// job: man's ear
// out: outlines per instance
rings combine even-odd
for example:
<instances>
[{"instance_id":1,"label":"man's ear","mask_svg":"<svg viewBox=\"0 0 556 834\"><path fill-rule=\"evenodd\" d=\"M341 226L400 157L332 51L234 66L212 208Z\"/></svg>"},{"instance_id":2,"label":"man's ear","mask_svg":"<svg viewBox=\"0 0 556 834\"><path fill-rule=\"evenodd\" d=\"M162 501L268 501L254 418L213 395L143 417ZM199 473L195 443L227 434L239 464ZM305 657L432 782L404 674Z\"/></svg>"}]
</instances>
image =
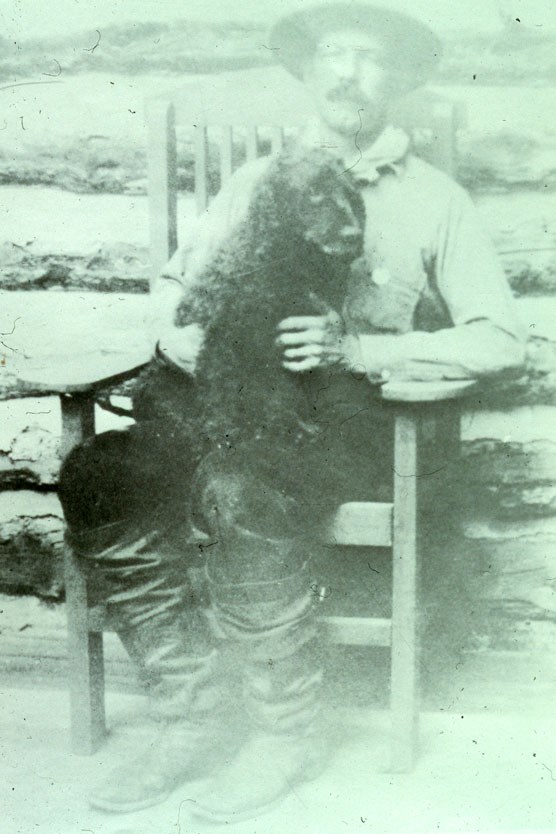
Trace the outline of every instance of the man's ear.
<instances>
[{"instance_id":1,"label":"man's ear","mask_svg":"<svg viewBox=\"0 0 556 834\"><path fill-rule=\"evenodd\" d=\"M388 71L388 83L390 96L394 99L404 96L415 88L414 80L410 73L398 67L391 67Z\"/></svg>"}]
</instances>

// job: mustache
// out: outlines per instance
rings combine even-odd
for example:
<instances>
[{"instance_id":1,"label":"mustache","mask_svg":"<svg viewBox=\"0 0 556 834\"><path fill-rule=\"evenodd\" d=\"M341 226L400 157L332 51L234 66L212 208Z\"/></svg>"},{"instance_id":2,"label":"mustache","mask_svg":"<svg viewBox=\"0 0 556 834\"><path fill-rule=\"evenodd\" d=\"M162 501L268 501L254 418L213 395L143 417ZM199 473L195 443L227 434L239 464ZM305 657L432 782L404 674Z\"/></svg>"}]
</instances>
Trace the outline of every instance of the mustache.
<instances>
[{"instance_id":1,"label":"mustache","mask_svg":"<svg viewBox=\"0 0 556 834\"><path fill-rule=\"evenodd\" d=\"M356 103L360 103L367 100L367 98L363 92L359 88L349 86L351 87L340 87L332 89L326 96L329 101L346 101Z\"/></svg>"}]
</instances>

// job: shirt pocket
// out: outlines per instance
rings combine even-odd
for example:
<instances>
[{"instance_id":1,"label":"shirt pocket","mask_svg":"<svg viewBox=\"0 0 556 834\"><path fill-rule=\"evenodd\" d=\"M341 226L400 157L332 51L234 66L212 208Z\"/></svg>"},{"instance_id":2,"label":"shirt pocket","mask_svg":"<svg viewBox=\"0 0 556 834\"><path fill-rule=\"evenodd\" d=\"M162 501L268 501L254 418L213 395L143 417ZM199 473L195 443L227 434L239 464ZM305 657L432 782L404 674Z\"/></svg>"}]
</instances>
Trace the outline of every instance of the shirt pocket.
<instances>
[{"instance_id":1,"label":"shirt pocket","mask_svg":"<svg viewBox=\"0 0 556 834\"><path fill-rule=\"evenodd\" d=\"M421 264L397 264L379 260L371 262L367 255L355 260L351 266L343 312L348 332L357 333L404 333L412 330L415 310L426 284L426 274Z\"/></svg>"}]
</instances>

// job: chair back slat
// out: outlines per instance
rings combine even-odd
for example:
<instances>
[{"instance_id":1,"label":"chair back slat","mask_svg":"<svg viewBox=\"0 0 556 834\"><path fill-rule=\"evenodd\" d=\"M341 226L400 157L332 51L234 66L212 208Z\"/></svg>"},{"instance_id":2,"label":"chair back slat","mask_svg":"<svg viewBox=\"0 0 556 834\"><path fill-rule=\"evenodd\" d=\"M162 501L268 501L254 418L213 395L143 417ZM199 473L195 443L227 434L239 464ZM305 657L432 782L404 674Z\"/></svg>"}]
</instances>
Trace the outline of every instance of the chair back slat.
<instances>
[{"instance_id":1,"label":"chair back slat","mask_svg":"<svg viewBox=\"0 0 556 834\"><path fill-rule=\"evenodd\" d=\"M271 139L271 153L278 153L282 150L284 143L284 131L282 127L276 126L272 128Z\"/></svg>"},{"instance_id":2,"label":"chair back slat","mask_svg":"<svg viewBox=\"0 0 556 834\"><path fill-rule=\"evenodd\" d=\"M195 197L197 214L200 214L205 211L208 205L208 137L206 125L199 125L195 127L194 140L194 146L195 162L194 166L195 184Z\"/></svg>"},{"instance_id":3,"label":"chair back slat","mask_svg":"<svg viewBox=\"0 0 556 834\"><path fill-rule=\"evenodd\" d=\"M466 111L463 103L451 101L428 91L424 91L396 104L390 111L390 118L393 124L404 129L411 136L414 153L451 176L457 175L457 131L466 125Z\"/></svg>"},{"instance_id":4,"label":"chair back slat","mask_svg":"<svg viewBox=\"0 0 556 834\"><path fill-rule=\"evenodd\" d=\"M246 136L246 161L249 162L254 161L258 156L258 132L257 127L251 127L247 129Z\"/></svg>"},{"instance_id":5,"label":"chair back slat","mask_svg":"<svg viewBox=\"0 0 556 834\"><path fill-rule=\"evenodd\" d=\"M457 126L455 109L446 102L436 103L433 109L431 122L432 128L431 156L437 166L450 175L454 175L456 171L456 136Z\"/></svg>"},{"instance_id":6,"label":"chair back slat","mask_svg":"<svg viewBox=\"0 0 556 834\"><path fill-rule=\"evenodd\" d=\"M152 102L147 110L148 142L148 172L149 218L152 276L153 281L177 248L177 170L175 112L172 104L165 101Z\"/></svg>"},{"instance_id":7,"label":"chair back slat","mask_svg":"<svg viewBox=\"0 0 556 834\"><path fill-rule=\"evenodd\" d=\"M157 275L177 247L177 169L175 116L174 105L169 102L153 101L148 108L149 202L151 250L153 276ZM221 186L229 180L234 170L235 143L244 142L243 155L249 163L263 153L279 153L284 146L285 131L283 126L256 125L250 120L237 123L238 129L236 134L231 124L221 122L217 125L219 154L217 160L211 128L210 140L206 121L199 120L194 127L194 152L195 204L198 215L205 211L210 201L210 183L215 171L219 169ZM453 177L457 171L457 130L465 124L465 111L461 103L455 103L429 91L424 91L392 107L390 116L393 123L405 129L412 137L416 153ZM183 119L183 103L177 100L175 106ZM298 125L291 124L290 129L297 129Z\"/></svg>"},{"instance_id":8,"label":"chair back slat","mask_svg":"<svg viewBox=\"0 0 556 834\"><path fill-rule=\"evenodd\" d=\"M220 167L221 185L224 185L231 177L233 170L233 128L228 125L222 128L222 134L220 146Z\"/></svg>"}]
</instances>

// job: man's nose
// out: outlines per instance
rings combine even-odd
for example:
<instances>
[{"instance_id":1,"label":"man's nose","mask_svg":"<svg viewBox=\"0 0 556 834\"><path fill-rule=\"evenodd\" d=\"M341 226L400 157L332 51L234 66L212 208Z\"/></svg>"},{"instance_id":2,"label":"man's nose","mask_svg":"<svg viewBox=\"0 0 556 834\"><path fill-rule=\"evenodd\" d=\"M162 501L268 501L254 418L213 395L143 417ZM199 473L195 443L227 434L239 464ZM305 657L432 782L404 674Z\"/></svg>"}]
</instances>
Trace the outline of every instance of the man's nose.
<instances>
[{"instance_id":1,"label":"man's nose","mask_svg":"<svg viewBox=\"0 0 556 834\"><path fill-rule=\"evenodd\" d=\"M352 80L356 77L358 70L358 59L356 54L350 50L347 50L336 57L334 61L334 71L338 79L344 81Z\"/></svg>"},{"instance_id":2,"label":"man's nose","mask_svg":"<svg viewBox=\"0 0 556 834\"><path fill-rule=\"evenodd\" d=\"M341 238L348 241L353 240L358 238L362 236L362 231L359 225L354 218L351 222L347 221L345 225L342 229L340 233Z\"/></svg>"}]
</instances>

